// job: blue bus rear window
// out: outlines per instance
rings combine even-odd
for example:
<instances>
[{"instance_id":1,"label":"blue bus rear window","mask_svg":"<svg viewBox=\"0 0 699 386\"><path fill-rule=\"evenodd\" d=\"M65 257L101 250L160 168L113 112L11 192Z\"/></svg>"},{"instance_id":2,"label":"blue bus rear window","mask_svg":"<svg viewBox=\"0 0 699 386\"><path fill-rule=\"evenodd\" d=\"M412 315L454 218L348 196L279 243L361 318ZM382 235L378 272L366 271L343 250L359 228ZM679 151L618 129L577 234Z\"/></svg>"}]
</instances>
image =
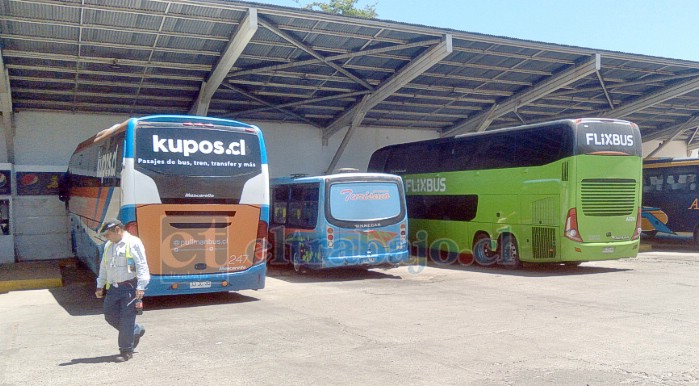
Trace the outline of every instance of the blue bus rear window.
<instances>
[{"instance_id":1,"label":"blue bus rear window","mask_svg":"<svg viewBox=\"0 0 699 386\"><path fill-rule=\"evenodd\" d=\"M390 182L355 182L351 183L335 183L330 188L330 215L337 220L346 221L361 221L378 220L392 218L398 216L401 212L401 201L397 184Z\"/></svg>"}]
</instances>

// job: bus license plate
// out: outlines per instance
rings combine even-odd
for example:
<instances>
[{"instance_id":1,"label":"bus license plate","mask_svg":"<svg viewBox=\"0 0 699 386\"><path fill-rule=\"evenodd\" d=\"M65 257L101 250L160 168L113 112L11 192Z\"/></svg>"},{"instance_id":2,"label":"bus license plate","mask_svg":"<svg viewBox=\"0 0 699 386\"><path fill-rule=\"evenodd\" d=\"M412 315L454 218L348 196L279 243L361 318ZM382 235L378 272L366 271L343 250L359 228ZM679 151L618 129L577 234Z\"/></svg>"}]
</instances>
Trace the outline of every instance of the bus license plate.
<instances>
[{"instance_id":1,"label":"bus license plate","mask_svg":"<svg viewBox=\"0 0 699 386\"><path fill-rule=\"evenodd\" d=\"M606 247L602 249L602 253L614 253L614 247Z\"/></svg>"},{"instance_id":2,"label":"bus license plate","mask_svg":"<svg viewBox=\"0 0 699 386\"><path fill-rule=\"evenodd\" d=\"M211 281L200 281L198 282L190 282L190 288L194 289L197 288L211 288Z\"/></svg>"}]
</instances>

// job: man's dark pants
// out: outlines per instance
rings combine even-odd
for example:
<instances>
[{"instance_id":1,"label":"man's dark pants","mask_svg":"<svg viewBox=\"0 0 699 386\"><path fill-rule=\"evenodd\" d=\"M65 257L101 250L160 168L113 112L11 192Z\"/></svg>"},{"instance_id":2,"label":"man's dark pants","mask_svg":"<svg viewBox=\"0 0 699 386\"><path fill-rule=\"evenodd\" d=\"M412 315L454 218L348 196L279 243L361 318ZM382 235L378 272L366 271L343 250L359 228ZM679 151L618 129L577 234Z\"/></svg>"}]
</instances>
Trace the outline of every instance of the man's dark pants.
<instances>
[{"instance_id":1,"label":"man's dark pants","mask_svg":"<svg viewBox=\"0 0 699 386\"><path fill-rule=\"evenodd\" d=\"M134 336L142 331L143 327L135 323L136 317L135 302L135 280L134 284L130 283L125 283L117 287L111 286L107 292L103 305L105 318L110 325L119 331L118 338L120 353L133 352L133 348Z\"/></svg>"}]
</instances>

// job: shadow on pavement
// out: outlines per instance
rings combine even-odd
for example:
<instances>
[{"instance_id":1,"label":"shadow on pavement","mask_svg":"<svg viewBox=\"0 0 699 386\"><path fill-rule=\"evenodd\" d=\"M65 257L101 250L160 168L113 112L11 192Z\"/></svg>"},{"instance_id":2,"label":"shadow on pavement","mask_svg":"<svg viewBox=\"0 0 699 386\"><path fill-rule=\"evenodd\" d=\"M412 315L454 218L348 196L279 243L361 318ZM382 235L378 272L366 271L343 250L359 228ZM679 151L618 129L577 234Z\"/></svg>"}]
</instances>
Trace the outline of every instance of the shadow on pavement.
<instances>
[{"instance_id":1,"label":"shadow on pavement","mask_svg":"<svg viewBox=\"0 0 699 386\"><path fill-rule=\"evenodd\" d=\"M273 278L292 283L334 282L376 279L401 279L400 276L390 274L390 269L384 268L375 268L369 269L357 267L340 268L336 268L321 270L306 270L302 273L296 273L291 265L285 265L269 264L267 267L267 276Z\"/></svg>"},{"instance_id":2,"label":"shadow on pavement","mask_svg":"<svg viewBox=\"0 0 699 386\"><path fill-rule=\"evenodd\" d=\"M148 297L144 298L144 311L184 308L225 304L233 304L250 302L259 300L257 298L240 294L236 292L219 292L215 293L210 293L166 296Z\"/></svg>"},{"instance_id":3,"label":"shadow on pavement","mask_svg":"<svg viewBox=\"0 0 699 386\"><path fill-rule=\"evenodd\" d=\"M63 287L49 289L50 293L54 296L58 304L66 310L71 316L97 315L102 313L102 300L96 298L94 294L96 280L95 276L87 267L80 263L66 265L61 267L61 272L63 280Z\"/></svg>"},{"instance_id":4,"label":"shadow on pavement","mask_svg":"<svg viewBox=\"0 0 699 386\"><path fill-rule=\"evenodd\" d=\"M49 290L56 300L58 304L66 310L71 316L99 315L103 313L102 307L103 301L94 296L96 281L94 273L81 263L78 263L62 267L63 287L55 288ZM144 301L146 311L151 310L194 307L221 304L241 303L258 300L256 298L239 294L235 292L223 292L219 293L179 295L152 297L146 297Z\"/></svg>"},{"instance_id":5,"label":"shadow on pavement","mask_svg":"<svg viewBox=\"0 0 699 386\"><path fill-rule=\"evenodd\" d=\"M654 252L699 252L699 247L695 246L691 235L656 234L658 235L651 237L646 235L642 235L642 242L651 246Z\"/></svg>"},{"instance_id":6,"label":"shadow on pavement","mask_svg":"<svg viewBox=\"0 0 699 386\"><path fill-rule=\"evenodd\" d=\"M108 363L115 362L116 358L119 355L118 354L107 356L103 356L88 358L77 358L73 359L69 362L60 363L58 366L67 366L79 364L87 364Z\"/></svg>"},{"instance_id":7,"label":"shadow on pavement","mask_svg":"<svg viewBox=\"0 0 699 386\"><path fill-rule=\"evenodd\" d=\"M452 263L436 261L429 261L426 266L442 269L458 270L491 274L530 277L568 276L579 275L588 275L628 271L631 269L594 266L585 265L588 263L583 263L577 266L573 266L561 264L545 263L536 264L526 263L520 268L512 268L500 265L493 265L485 266L475 263L467 264L463 264L457 261Z\"/></svg>"}]
</instances>

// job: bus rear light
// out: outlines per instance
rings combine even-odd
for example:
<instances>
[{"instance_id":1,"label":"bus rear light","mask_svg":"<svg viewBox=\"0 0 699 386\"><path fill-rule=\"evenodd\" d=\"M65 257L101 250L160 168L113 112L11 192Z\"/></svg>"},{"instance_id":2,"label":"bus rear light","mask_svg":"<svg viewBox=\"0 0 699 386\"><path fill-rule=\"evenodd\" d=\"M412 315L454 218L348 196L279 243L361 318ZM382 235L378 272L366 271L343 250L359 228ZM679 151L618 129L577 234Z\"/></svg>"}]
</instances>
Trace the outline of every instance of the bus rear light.
<instances>
[{"instance_id":1,"label":"bus rear light","mask_svg":"<svg viewBox=\"0 0 699 386\"><path fill-rule=\"evenodd\" d=\"M333 248L334 246L334 232L333 228L330 227L326 227L326 237L327 247L329 248Z\"/></svg>"},{"instance_id":2,"label":"bus rear light","mask_svg":"<svg viewBox=\"0 0 699 386\"><path fill-rule=\"evenodd\" d=\"M222 281L221 285L223 286L221 287L226 287L230 284L228 282L224 280L225 281Z\"/></svg>"},{"instance_id":3,"label":"bus rear light","mask_svg":"<svg viewBox=\"0 0 699 386\"><path fill-rule=\"evenodd\" d=\"M137 222L133 221L135 222L130 222L125 225L125 230L129 233L133 235L138 237L138 227Z\"/></svg>"},{"instance_id":4,"label":"bus rear light","mask_svg":"<svg viewBox=\"0 0 699 386\"><path fill-rule=\"evenodd\" d=\"M637 220L635 225L635 229L631 240L635 240L639 239L642 231L642 209L640 206L638 209Z\"/></svg>"},{"instance_id":5,"label":"bus rear light","mask_svg":"<svg viewBox=\"0 0 699 386\"><path fill-rule=\"evenodd\" d=\"M170 287L170 289L174 290L178 289L178 285L179 287L178 283L173 283Z\"/></svg>"},{"instance_id":6,"label":"bus rear light","mask_svg":"<svg viewBox=\"0 0 699 386\"><path fill-rule=\"evenodd\" d=\"M568 212L565 224L565 234L564 232L565 237L571 240L579 242L583 242L579 232L577 221L577 215L576 208L571 208Z\"/></svg>"},{"instance_id":7,"label":"bus rear light","mask_svg":"<svg viewBox=\"0 0 699 386\"><path fill-rule=\"evenodd\" d=\"M253 265L255 265L266 261L267 246L268 226L267 222L261 220L258 225L257 239L254 246L254 254Z\"/></svg>"}]
</instances>

